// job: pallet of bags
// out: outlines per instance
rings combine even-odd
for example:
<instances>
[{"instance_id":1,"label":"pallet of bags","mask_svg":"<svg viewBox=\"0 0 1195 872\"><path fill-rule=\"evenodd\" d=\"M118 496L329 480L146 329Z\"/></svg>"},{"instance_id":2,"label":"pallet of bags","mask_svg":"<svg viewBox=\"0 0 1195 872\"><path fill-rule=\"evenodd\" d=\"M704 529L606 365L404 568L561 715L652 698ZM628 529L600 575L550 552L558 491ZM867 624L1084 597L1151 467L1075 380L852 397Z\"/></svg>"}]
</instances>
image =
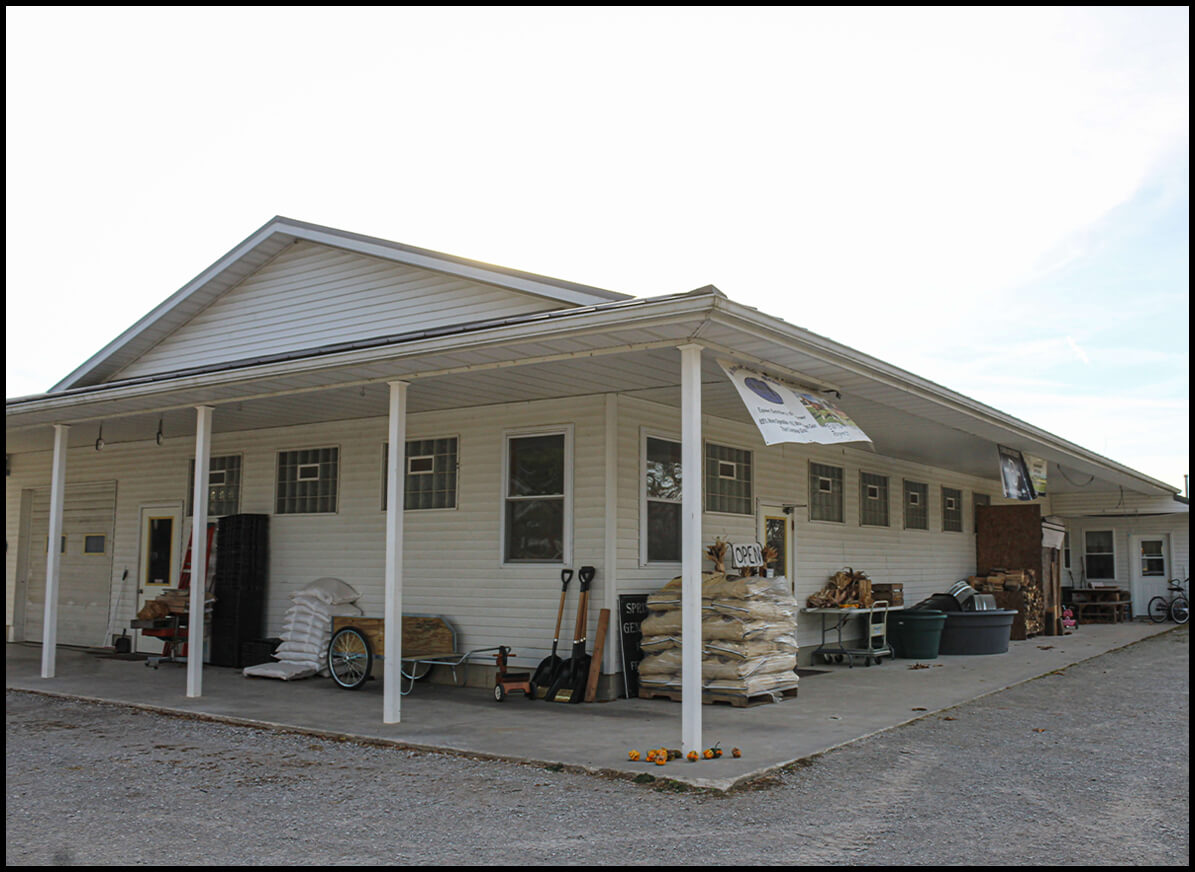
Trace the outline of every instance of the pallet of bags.
<instances>
[{"instance_id":1,"label":"pallet of bags","mask_svg":"<svg viewBox=\"0 0 1195 872\"><path fill-rule=\"evenodd\" d=\"M354 588L339 579L321 578L290 596L292 603L287 611L280 636L282 642L273 653L276 662L247 667L242 671L245 676L294 680L327 673L326 660L327 647L330 641L333 615L363 613L355 604L360 595Z\"/></svg>"},{"instance_id":2,"label":"pallet of bags","mask_svg":"<svg viewBox=\"0 0 1195 872\"><path fill-rule=\"evenodd\" d=\"M729 576L721 572L705 572L702 579L702 672L703 700L743 704L763 697L775 700L795 694L798 682L796 672L796 618L798 607L784 579ZM674 579L647 599L648 616L641 624L643 635L640 645L644 655L639 665L641 696L678 698L681 687L681 627L680 578Z\"/></svg>"}]
</instances>

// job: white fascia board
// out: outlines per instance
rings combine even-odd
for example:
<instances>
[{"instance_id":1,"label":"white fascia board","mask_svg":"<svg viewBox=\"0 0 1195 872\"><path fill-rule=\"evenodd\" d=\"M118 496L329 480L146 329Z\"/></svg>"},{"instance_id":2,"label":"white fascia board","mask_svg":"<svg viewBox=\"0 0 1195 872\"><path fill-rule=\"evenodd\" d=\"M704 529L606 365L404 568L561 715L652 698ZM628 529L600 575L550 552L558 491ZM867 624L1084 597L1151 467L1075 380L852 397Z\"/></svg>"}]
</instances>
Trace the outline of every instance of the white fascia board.
<instances>
[{"instance_id":1,"label":"white fascia board","mask_svg":"<svg viewBox=\"0 0 1195 872\"><path fill-rule=\"evenodd\" d=\"M698 332L711 306L713 297L684 295L654 302L635 300L625 305L565 312L551 316L535 316L522 323L364 348L168 378L139 380L129 384L103 385L6 401L6 424L19 428L22 414L62 410L99 402L116 402L198 388L212 387L373 363L382 360L398 360L432 354L526 341L589 335L613 329L642 327L680 322L693 322L692 336ZM415 372L403 374L403 378L421 378L435 373ZM678 340L660 340L661 345L674 346ZM335 387L335 381L320 387ZM140 414L145 410L139 409L128 414ZM221 403L235 401L226 397Z\"/></svg>"}]
</instances>

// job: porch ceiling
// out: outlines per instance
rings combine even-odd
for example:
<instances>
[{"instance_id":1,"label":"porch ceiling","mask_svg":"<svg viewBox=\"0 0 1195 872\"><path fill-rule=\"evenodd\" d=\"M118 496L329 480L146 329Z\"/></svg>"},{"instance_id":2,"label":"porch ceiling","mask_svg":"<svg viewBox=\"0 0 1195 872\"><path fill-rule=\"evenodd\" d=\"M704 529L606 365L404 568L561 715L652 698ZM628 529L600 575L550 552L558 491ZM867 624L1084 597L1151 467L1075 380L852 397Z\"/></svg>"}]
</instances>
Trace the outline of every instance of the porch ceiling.
<instances>
[{"instance_id":1,"label":"porch ceiling","mask_svg":"<svg viewBox=\"0 0 1195 872\"><path fill-rule=\"evenodd\" d=\"M717 365L717 358L729 358L814 389L831 388L841 392L840 404L872 438L878 454L987 478L996 478L996 442L1047 458L1052 493L1074 489L1059 472L1060 463L1071 480L1093 476L1108 489L1122 486L1142 493L1173 493L1165 485L973 401L838 344L733 303L711 288L711 292L585 308L567 316L444 336L425 337L301 355L217 371L186 373L8 401L6 409L7 452L50 449L53 423L71 423L70 446L83 447L95 442L102 422L105 443L153 440L160 419L165 438L194 438L194 405L215 405L213 429L216 433L385 416L388 402L387 380L408 380L411 413L616 392L679 408L679 345L693 340L708 347L703 357L703 411L708 415L750 423L735 389Z\"/></svg>"}]
</instances>

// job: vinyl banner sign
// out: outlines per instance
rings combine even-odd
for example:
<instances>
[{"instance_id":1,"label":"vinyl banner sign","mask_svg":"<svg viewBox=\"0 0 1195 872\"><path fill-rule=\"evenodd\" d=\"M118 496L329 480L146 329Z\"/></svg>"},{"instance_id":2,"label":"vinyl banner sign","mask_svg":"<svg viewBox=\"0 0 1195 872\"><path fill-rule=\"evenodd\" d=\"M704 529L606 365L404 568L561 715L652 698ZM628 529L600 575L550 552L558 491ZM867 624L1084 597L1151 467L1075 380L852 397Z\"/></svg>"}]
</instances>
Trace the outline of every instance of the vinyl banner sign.
<instances>
[{"instance_id":1,"label":"vinyl banner sign","mask_svg":"<svg viewBox=\"0 0 1195 872\"><path fill-rule=\"evenodd\" d=\"M832 444L851 442L871 441L849 416L828 402L825 398L802 392L761 373L730 362L719 360L719 365L734 384L761 434L766 445L788 442Z\"/></svg>"}]
</instances>

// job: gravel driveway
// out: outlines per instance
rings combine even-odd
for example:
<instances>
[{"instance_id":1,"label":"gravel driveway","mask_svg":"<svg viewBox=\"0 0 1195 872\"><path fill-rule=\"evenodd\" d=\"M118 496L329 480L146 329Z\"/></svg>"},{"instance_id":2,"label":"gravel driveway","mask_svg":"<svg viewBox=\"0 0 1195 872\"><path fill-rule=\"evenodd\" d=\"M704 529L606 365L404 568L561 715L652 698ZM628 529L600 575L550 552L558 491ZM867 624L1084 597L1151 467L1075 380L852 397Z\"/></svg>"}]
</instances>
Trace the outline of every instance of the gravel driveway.
<instances>
[{"instance_id":1,"label":"gravel driveway","mask_svg":"<svg viewBox=\"0 0 1195 872\"><path fill-rule=\"evenodd\" d=\"M12 692L6 694L6 857L8 864L701 864L1189 864L1189 629L1182 628L832 752L753 787L727 795L680 789L673 783L637 784L535 768L317 739Z\"/></svg>"}]
</instances>

